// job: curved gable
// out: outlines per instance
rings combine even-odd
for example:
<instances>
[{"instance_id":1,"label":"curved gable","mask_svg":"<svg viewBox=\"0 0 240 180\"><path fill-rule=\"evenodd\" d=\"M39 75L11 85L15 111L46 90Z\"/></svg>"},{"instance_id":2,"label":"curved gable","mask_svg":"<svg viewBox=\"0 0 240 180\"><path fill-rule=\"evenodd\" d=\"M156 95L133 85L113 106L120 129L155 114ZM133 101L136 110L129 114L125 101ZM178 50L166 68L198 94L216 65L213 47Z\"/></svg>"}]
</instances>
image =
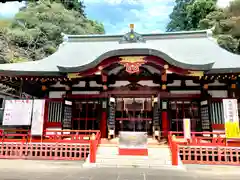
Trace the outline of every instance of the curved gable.
<instances>
[{"instance_id":1,"label":"curved gable","mask_svg":"<svg viewBox=\"0 0 240 180\"><path fill-rule=\"evenodd\" d=\"M143 48L140 48L136 49L121 49L113 50L106 52L98 57L90 63L82 66L73 67L69 67L59 66L58 65L59 71L64 72L70 72L68 73L75 72L79 72L87 70L95 67L99 64L104 60L112 57L121 56L131 56L129 55L138 56L155 56L160 58L164 60L171 65L184 69L198 70L207 71L211 69L214 63L203 64L199 65L188 64L180 62L172 58L168 55L165 53L155 49Z\"/></svg>"}]
</instances>

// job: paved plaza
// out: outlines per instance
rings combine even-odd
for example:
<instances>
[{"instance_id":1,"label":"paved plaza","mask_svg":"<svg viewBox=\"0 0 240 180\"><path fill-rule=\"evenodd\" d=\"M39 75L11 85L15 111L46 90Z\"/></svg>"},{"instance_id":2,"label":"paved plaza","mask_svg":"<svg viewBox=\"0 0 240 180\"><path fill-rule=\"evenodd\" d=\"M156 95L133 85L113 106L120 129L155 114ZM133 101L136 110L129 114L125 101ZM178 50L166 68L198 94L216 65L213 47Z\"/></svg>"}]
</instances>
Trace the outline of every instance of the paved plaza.
<instances>
[{"instance_id":1,"label":"paved plaza","mask_svg":"<svg viewBox=\"0 0 240 180\"><path fill-rule=\"evenodd\" d=\"M200 180L235 180L239 180L240 172L240 168L227 166L229 167L220 166L216 167L210 166L188 166L187 169L173 169L169 168L157 169L123 168L82 168L82 162L46 161L35 161L13 160L0 160L0 180L156 180L160 179L165 180L193 180L191 179Z\"/></svg>"}]
</instances>

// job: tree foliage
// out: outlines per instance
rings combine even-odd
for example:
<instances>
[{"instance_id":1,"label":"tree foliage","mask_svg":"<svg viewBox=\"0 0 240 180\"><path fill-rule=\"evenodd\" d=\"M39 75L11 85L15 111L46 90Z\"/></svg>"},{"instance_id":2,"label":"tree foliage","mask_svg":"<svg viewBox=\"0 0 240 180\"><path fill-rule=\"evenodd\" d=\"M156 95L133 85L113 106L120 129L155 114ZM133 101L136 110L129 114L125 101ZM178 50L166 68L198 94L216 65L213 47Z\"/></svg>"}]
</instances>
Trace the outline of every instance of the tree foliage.
<instances>
[{"instance_id":1,"label":"tree foliage","mask_svg":"<svg viewBox=\"0 0 240 180\"><path fill-rule=\"evenodd\" d=\"M240 0L233 0L228 7L222 9L216 7L216 0L196 0L192 2L185 4L186 8L185 9L186 18L189 23L187 27L180 28L178 27L172 27L172 29L166 29L171 31L182 30L190 30L205 29L209 29L214 27L214 34L220 46L229 51L235 53L240 53ZM168 26L172 24L173 21L176 21L176 18L172 19L170 15L170 20ZM181 23L185 24L185 20L184 23L182 20L177 23L181 24ZM178 4L176 2L176 7Z\"/></svg>"},{"instance_id":2,"label":"tree foliage","mask_svg":"<svg viewBox=\"0 0 240 180\"><path fill-rule=\"evenodd\" d=\"M172 31L190 30L190 25L187 18L188 14L187 13L187 9L188 5L192 4L194 0L175 0L175 5L172 12L169 17L170 17L170 21L167 26L167 31L171 32Z\"/></svg>"},{"instance_id":3,"label":"tree foliage","mask_svg":"<svg viewBox=\"0 0 240 180\"><path fill-rule=\"evenodd\" d=\"M4 22L0 21L0 63L11 62L15 62L33 60L38 60L50 55L55 52L58 46L62 41L61 33L70 34L100 34L104 33L104 28L102 24L92 20L87 19L84 13L82 4L77 4L77 0L67 1L61 0L57 1L51 1L46 0L35 3L31 2L27 4L27 7L22 9L11 21ZM74 5L71 5L70 2L75 3Z\"/></svg>"}]
</instances>

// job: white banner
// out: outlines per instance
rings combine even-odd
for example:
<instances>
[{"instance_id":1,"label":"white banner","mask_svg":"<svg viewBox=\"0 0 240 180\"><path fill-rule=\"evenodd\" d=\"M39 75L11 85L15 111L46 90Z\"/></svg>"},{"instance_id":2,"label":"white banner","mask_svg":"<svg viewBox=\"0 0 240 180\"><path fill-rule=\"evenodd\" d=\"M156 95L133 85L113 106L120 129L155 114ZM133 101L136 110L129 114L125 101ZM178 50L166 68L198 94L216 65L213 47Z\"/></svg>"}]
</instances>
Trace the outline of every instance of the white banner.
<instances>
[{"instance_id":1,"label":"white banner","mask_svg":"<svg viewBox=\"0 0 240 180\"><path fill-rule=\"evenodd\" d=\"M37 99L35 99L33 103L33 112L32 119L31 130L31 134L37 136L41 136L43 133L44 117L45 104L45 100Z\"/></svg>"},{"instance_id":2,"label":"white banner","mask_svg":"<svg viewBox=\"0 0 240 180\"><path fill-rule=\"evenodd\" d=\"M186 140L187 139L191 139L191 123L190 119L183 119L183 124L184 128L183 126L184 132L184 139Z\"/></svg>"},{"instance_id":3,"label":"white banner","mask_svg":"<svg viewBox=\"0 0 240 180\"><path fill-rule=\"evenodd\" d=\"M240 137L239 126L238 106L237 100L238 99L223 99L224 114L225 128L225 133L227 138L238 138Z\"/></svg>"},{"instance_id":4,"label":"white banner","mask_svg":"<svg viewBox=\"0 0 240 180\"><path fill-rule=\"evenodd\" d=\"M19 100L5 100L5 105L3 119L3 125L16 125L14 126L22 125L29 126L31 123L32 110L33 100L23 100L17 99Z\"/></svg>"}]
</instances>

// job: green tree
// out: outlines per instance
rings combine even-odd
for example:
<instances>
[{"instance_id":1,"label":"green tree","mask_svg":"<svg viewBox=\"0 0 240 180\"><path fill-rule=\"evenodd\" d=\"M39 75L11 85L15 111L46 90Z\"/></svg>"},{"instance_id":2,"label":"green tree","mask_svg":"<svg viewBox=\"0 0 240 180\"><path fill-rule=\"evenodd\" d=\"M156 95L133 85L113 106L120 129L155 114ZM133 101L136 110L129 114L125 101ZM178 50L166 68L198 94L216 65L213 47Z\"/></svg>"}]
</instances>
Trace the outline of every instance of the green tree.
<instances>
[{"instance_id":1,"label":"green tree","mask_svg":"<svg viewBox=\"0 0 240 180\"><path fill-rule=\"evenodd\" d=\"M27 7L23 9L19 12L8 26L3 28L0 32L0 62L12 62L30 60L38 60L50 55L55 52L58 46L62 41L61 33L70 34L104 34L104 29L103 24L97 22L92 20L87 19L82 13L73 8L67 9L62 3L51 1L44 0L36 3L30 2L28 3Z\"/></svg>"},{"instance_id":2,"label":"green tree","mask_svg":"<svg viewBox=\"0 0 240 180\"><path fill-rule=\"evenodd\" d=\"M227 8L222 9L216 7L216 0L196 0L193 2L187 4L184 0L185 5L185 9L180 9L185 11L180 14L184 14L186 19L188 23L184 22L176 16L169 16L171 20L167 27L167 31L188 30L193 30L214 28L214 35L218 42L220 46L229 51L235 53L240 53L240 0L233 0ZM173 26L171 24L176 21L184 25ZM177 10L176 6L179 6L177 2L172 14L177 14L179 13L174 11Z\"/></svg>"},{"instance_id":3,"label":"green tree","mask_svg":"<svg viewBox=\"0 0 240 180\"><path fill-rule=\"evenodd\" d=\"M170 21L167 26L166 29L168 32L177 31L185 30L189 30L191 29L190 26L187 16L188 16L187 10L187 6L192 4L195 1L193 0L175 0L175 5L172 12L169 17L170 17Z\"/></svg>"},{"instance_id":4,"label":"green tree","mask_svg":"<svg viewBox=\"0 0 240 180\"><path fill-rule=\"evenodd\" d=\"M194 3L188 5L186 9L187 13L187 18L189 22L190 28L192 30L200 29L199 28L199 22L207 16L208 14L217 10L216 4L216 0L195 0Z\"/></svg>"}]
</instances>

